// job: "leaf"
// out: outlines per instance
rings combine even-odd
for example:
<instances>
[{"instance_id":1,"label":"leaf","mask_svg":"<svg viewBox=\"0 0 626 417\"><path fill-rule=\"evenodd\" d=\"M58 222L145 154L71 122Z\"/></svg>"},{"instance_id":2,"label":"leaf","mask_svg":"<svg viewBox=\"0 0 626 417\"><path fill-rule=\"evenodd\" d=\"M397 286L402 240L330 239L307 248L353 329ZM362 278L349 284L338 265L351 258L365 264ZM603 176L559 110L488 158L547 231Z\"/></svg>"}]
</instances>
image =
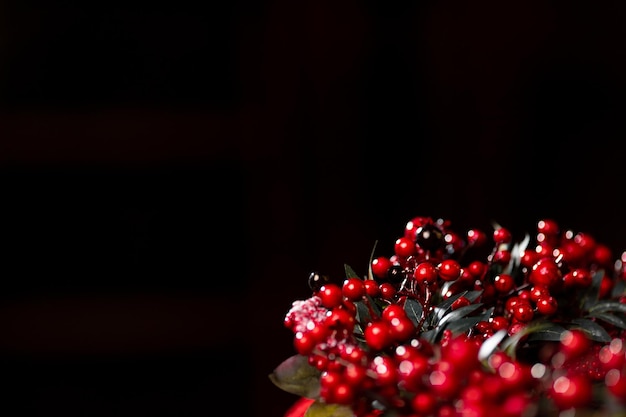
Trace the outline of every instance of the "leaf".
<instances>
[{"instance_id":1,"label":"leaf","mask_svg":"<svg viewBox=\"0 0 626 417\"><path fill-rule=\"evenodd\" d=\"M352 411L350 407L344 405L334 404L328 404L319 402L315 402L309 407L303 417L354 417L354 413Z\"/></svg>"},{"instance_id":2,"label":"leaf","mask_svg":"<svg viewBox=\"0 0 626 417\"><path fill-rule=\"evenodd\" d=\"M589 313L596 313L609 312L609 311L626 313L626 304L615 301L602 301L589 308Z\"/></svg>"},{"instance_id":3,"label":"leaf","mask_svg":"<svg viewBox=\"0 0 626 417\"><path fill-rule=\"evenodd\" d=\"M377 244L378 244L378 240L376 240L372 249L369 260L368 267L368 279L373 280L374 280L374 276L372 270L372 261L374 260L374 256Z\"/></svg>"},{"instance_id":4,"label":"leaf","mask_svg":"<svg viewBox=\"0 0 626 417\"><path fill-rule=\"evenodd\" d=\"M319 379L321 372L317 369L308 363L308 357L301 355L294 355L282 362L268 377L276 386L285 391L302 397L313 398L319 398L320 386Z\"/></svg>"},{"instance_id":5,"label":"leaf","mask_svg":"<svg viewBox=\"0 0 626 417\"><path fill-rule=\"evenodd\" d=\"M480 361L486 360L496 349L502 340L508 335L507 330L501 329L496 332L482 343L479 350L478 357Z\"/></svg>"},{"instance_id":6,"label":"leaf","mask_svg":"<svg viewBox=\"0 0 626 417\"><path fill-rule=\"evenodd\" d=\"M468 291L463 291L453 295L443 301L433 309L429 317L429 323L433 326L437 325L440 319L450 310L451 306L456 300L465 295Z\"/></svg>"},{"instance_id":7,"label":"leaf","mask_svg":"<svg viewBox=\"0 0 626 417\"><path fill-rule=\"evenodd\" d=\"M423 308L422 304L415 300L411 298L407 298L407 299L404 305L404 309L408 316L416 327L418 325L423 313Z\"/></svg>"},{"instance_id":8,"label":"leaf","mask_svg":"<svg viewBox=\"0 0 626 417\"><path fill-rule=\"evenodd\" d=\"M580 328L586 332L592 340L602 342L610 342L612 339L606 330L600 325L594 321L588 319L580 318L572 320L572 323L576 324Z\"/></svg>"},{"instance_id":9,"label":"leaf","mask_svg":"<svg viewBox=\"0 0 626 417\"><path fill-rule=\"evenodd\" d=\"M443 330L443 327L448 330L452 331L453 334L456 335L463 333L465 333L478 323L482 319L479 317L470 317L466 318L462 318L454 321L444 326L440 326Z\"/></svg>"},{"instance_id":10,"label":"leaf","mask_svg":"<svg viewBox=\"0 0 626 417\"><path fill-rule=\"evenodd\" d=\"M344 268L346 275L346 277L347 279L352 278L360 278L359 276L349 265L345 264L344 263Z\"/></svg>"},{"instance_id":11,"label":"leaf","mask_svg":"<svg viewBox=\"0 0 626 417\"><path fill-rule=\"evenodd\" d=\"M556 330L561 327L550 322L541 320L543 321L538 321L532 322L511 336L505 339L501 347L503 351L509 355L513 359L515 359L517 347L520 342L531 334L536 332L545 331L552 328L555 332L560 330Z\"/></svg>"},{"instance_id":12,"label":"leaf","mask_svg":"<svg viewBox=\"0 0 626 417\"><path fill-rule=\"evenodd\" d=\"M535 331L529 334L527 340L530 341L560 341L562 335L566 330L565 328L557 325L541 330Z\"/></svg>"},{"instance_id":13,"label":"leaf","mask_svg":"<svg viewBox=\"0 0 626 417\"><path fill-rule=\"evenodd\" d=\"M604 270L600 269L595 272L592 277L592 282L590 288L586 292L583 297L582 302L583 309L588 310L595 304L598 302L599 291L601 282L604 275Z\"/></svg>"},{"instance_id":14,"label":"leaf","mask_svg":"<svg viewBox=\"0 0 626 417\"><path fill-rule=\"evenodd\" d=\"M356 309L356 320L363 328L371 320L371 316L368 308L366 304L362 301L354 302Z\"/></svg>"},{"instance_id":15,"label":"leaf","mask_svg":"<svg viewBox=\"0 0 626 417\"><path fill-rule=\"evenodd\" d=\"M591 316L599 319L614 326L624 329L626 329L626 321L621 318L611 314L605 313L595 313L591 315Z\"/></svg>"},{"instance_id":16,"label":"leaf","mask_svg":"<svg viewBox=\"0 0 626 417\"><path fill-rule=\"evenodd\" d=\"M439 327L453 320L461 319L462 318L473 312L479 308L484 304L478 303L476 304L472 304L464 306L452 311L444 316L439 322Z\"/></svg>"}]
</instances>

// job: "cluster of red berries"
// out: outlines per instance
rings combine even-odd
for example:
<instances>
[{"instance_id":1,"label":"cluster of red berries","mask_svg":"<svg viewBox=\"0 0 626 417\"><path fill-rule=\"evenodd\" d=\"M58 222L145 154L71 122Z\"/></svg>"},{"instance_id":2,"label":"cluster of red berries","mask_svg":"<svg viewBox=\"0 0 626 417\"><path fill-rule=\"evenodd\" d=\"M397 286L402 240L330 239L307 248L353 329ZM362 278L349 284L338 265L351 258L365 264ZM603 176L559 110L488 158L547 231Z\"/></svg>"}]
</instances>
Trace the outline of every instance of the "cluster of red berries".
<instances>
[{"instance_id":1,"label":"cluster of red berries","mask_svg":"<svg viewBox=\"0 0 626 417\"><path fill-rule=\"evenodd\" d=\"M496 224L491 236L474 228L462 236L453 231L449 221L418 216L407 223L402 234L395 242L393 255L371 258L367 275L361 277L346 265L346 277L340 284L321 274L312 272L308 282L313 294L309 299L295 301L285 317L284 325L294 332L294 350L305 359L319 386L315 396L319 405L338 405L349 408L356 417L386 416L417 417L480 417L498 413L505 417L528 417L558 414L566 410L589 409L612 415L626 412L626 253L615 261L611 250L587 234L560 230L555 220L538 221L536 234L514 244L511 232ZM298 371L284 372L272 376L279 387ZM299 383L291 378L289 386Z\"/></svg>"}]
</instances>

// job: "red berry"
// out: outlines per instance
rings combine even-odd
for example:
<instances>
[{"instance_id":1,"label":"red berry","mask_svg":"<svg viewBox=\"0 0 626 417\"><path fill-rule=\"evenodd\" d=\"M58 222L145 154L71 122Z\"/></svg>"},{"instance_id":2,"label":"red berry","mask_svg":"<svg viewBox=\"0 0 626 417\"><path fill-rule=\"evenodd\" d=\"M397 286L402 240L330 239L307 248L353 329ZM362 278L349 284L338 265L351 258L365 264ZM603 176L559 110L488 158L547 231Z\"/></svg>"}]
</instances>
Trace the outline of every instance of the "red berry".
<instances>
[{"instance_id":1,"label":"red berry","mask_svg":"<svg viewBox=\"0 0 626 417\"><path fill-rule=\"evenodd\" d=\"M569 359L581 356L590 348L592 343L583 330L577 329L573 329L571 330L567 330L561 334L560 341L560 351Z\"/></svg>"},{"instance_id":2,"label":"red berry","mask_svg":"<svg viewBox=\"0 0 626 417\"><path fill-rule=\"evenodd\" d=\"M508 274L498 274L494 279L494 286L497 292L501 294L506 294L510 292L514 287L515 283L513 277Z\"/></svg>"},{"instance_id":3,"label":"red berry","mask_svg":"<svg viewBox=\"0 0 626 417\"><path fill-rule=\"evenodd\" d=\"M380 291L379 284L374 280L370 279L366 279L365 281L364 279L364 285L366 294L374 298L379 296L380 295Z\"/></svg>"},{"instance_id":4,"label":"red berry","mask_svg":"<svg viewBox=\"0 0 626 417\"><path fill-rule=\"evenodd\" d=\"M572 408L577 408L586 406L592 400L592 385L591 380L581 375L577 374L575 375L566 375L556 378L552 384L550 391L550 396L557 407L561 410Z\"/></svg>"},{"instance_id":5,"label":"red berry","mask_svg":"<svg viewBox=\"0 0 626 417\"><path fill-rule=\"evenodd\" d=\"M446 259L441 262L437 267L438 275L445 281L451 281L455 280L459 278L461 274L461 267L457 260L451 259Z\"/></svg>"},{"instance_id":6,"label":"red berry","mask_svg":"<svg viewBox=\"0 0 626 417\"><path fill-rule=\"evenodd\" d=\"M401 237L396 240L394 247L394 251L396 255L402 258L408 258L416 253L416 249L415 244L411 239L405 237Z\"/></svg>"},{"instance_id":7,"label":"red berry","mask_svg":"<svg viewBox=\"0 0 626 417\"><path fill-rule=\"evenodd\" d=\"M329 283L322 286L318 294L321 299L321 302L324 307L331 309L338 306L342 304L343 296L342 290L337 284Z\"/></svg>"},{"instance_id":8,"label":"red berry","mask_svg":"<svg viewBox=\"0 0 626 417\"><path fill-rule=\"evenodd\" d=\"M397 292L394 286L390 283L387 282L385 283L380 284L379 288L381 297L386 300L392 300L396 293Z\"/></svg>"},{"instance_id":9,"label":"red berry","mask_svg":"<svg viewBox=\"0 0 626 417\"><path fill-rule=\"evenodd\" d=\"M499 227L494 230L493 234L493 238L496 244L503 244L510 243L512 239L512 237L511 233L508 229L501 227Z\"/></svg>"},{"instance_id":10,"label":"red berry","mask_svg":"<svg viewBox=\"0 0 626 417\"><path fill-rule=\"evenodd\" d=\"M375 322L370 323L366 328L364 334L366 342L368 346L375 350L382 350L392 345L393 339L390 330L391 325L386 321L380 320Z\"/></svg>"},{"instance_id":11,"label":"red berry","mask_svg":"<svg viewBox=\"0 0 626 417\"><path fill-rule=\"evenodd\" d=\"M554 287L559 281L562 275L560 270L554 259L550 258L543 258L533 265L528 277L530 283L537 285L543 285L549 288Z\"/></svg>"},{"instance_id":12,"label":"red berry","mask_svg":"<svg viewBox=\"0 0 626 417\"><path fill-rule=\"evenodd\" d=\"M343 296L352 301L356 301L361 300L365 293L365 288L364 281L359 278L350 278L345 280L343 284L342 291Z\"/></svg>"},{"instance_id":13,"label":"red berry","mask_svg":"<svg viewBox=\"0 0 626 417\"><path fill-rule=\"evenodd\" d=\"M476 229L470 229L467 233L467 240L469 245L474 246L483 246L487 241L487 236L483 231Z\"/></svg>"},{"instance_id":14,"label":"red berry","mask_svg":"<svg viewBox=\"0 0 626 417\"><path fill-rule=\"evenodd\" d=\"M533 309L532 305L528 302L519 302L514 308L513 313L513 317L520 322L524 323L528 323L533 319L534 315Z\"/></svg>"},{"instance_id":15,"label":"red berry","mask_svg":"<svg viewBox=\"0 0 626 417\"><path fill-rule=\"evenodd\" d=\"M414 271L413 275L417 282L420 283L426 282L427 283L435 283L438 276L436 267L429 262L424 262L417 265Z\"/></svg>"},{"instance_id":16,"label":"red berry","mask_svg":"<svg viewBox=\"0 0 626 417\"><path fill-rule=\"evenodd\" d=\"M608 371L605 377L605 384L609 392L613 395L620 401L626 405L626 375L624 369L613 369Z\"/></svg>"},{"instance_id":17,"label":"red berry","mask_svg":"<svg viewBox=\"0 0 626 417\"><path fill-rule=\"evenodd\" d=\"M558 308L558 304L557 300L553 297L549 295L545 296L541 296L536 302L537 310L540 314L547 316L555 314Z\"/></svg>"},{"instance_id":18,"label":"red berry","mask_svg":"<svg viewBox=\"0 0 626 417\"><path fill-rule=\"evenodd\" d=\"M452 303L451 308L453 310L455 310L462 307L470 305L471 303L469 299L463 296L461 296Z\"/></svg>"},{"instance_id":19,"label":"red berry","mask_svg":"<svg viewBox=\"0 0 626 417\"><path fill-rule=\"evenodd\" d=\"M376 258L372 260L371 266L372 274L376 277L380 279L385 279L389 270L393 264L391 260L386 257L382 256Z\"/></svg>"},{"instance_id":20,"label":"red berry","mask_svg":"<svg viewBox=\"0 0 626 417\"><path fill-rule=\"evenodd\" d=\"M297 352L301 355L307 356L312 353L313 350L317 344L315 337L311 335L307 332L296 332L294 339L294 347Z\"/></svg>"},{"instance_id":21,"label":"red berry","mask_svg":"<svg viewBox=\"0 0 626 417\"><path fill-rule=\"evenodd\" d=\"M411 401L411 406L414 411L420 415L426 416L432 414L436 409L438 401L436 397L433 393L425 391L421 391L416 394Z\"/></svg>"}]
</instances>

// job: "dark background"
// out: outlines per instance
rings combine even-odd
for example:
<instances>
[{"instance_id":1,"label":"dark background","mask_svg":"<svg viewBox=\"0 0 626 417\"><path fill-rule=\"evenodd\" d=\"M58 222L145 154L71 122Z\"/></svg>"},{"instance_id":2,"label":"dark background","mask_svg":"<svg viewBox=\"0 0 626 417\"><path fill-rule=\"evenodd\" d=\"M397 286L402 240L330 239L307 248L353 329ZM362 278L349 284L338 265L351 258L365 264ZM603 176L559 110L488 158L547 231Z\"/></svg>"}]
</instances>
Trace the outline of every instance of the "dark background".
<instances>
[{"instance_id":1,"label":"dark background","mask_svg":"<svg viewBox=\"0 0 626 417\"><path fill-rule=\"evenodd\" d=\"M626 90L626 5L621 1L427 2L325 1L217 2L56 1L2 0L0 12L0 410L10 416L188 416L229 415L279 417L296 398L272 385L267 375L294 350L282 320L292 301L310 296L306 280L313 269L340 278L345 262L363 274L376 239L380 253L390 253L407 220L418 215L448 218L461 233L475 226L489 231L492 220L509 227L518 240L542 218L555 218L563 227L590 233L620 254L626 247L626 222L622 215L624 117Z\"/></svg>"}]
</instances>

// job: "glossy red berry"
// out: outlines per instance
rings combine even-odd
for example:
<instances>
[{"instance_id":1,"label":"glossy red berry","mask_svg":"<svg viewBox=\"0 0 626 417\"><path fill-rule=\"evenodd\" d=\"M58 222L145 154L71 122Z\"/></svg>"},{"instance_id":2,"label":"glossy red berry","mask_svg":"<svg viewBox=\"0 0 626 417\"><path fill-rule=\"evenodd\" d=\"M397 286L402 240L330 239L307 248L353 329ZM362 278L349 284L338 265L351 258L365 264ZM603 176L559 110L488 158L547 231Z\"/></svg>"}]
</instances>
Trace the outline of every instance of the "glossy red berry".
<instances>
[{"instance_id":1,"label":"glossy red berry","mask_svg":"<svg viewBox=\"0 0 626 417\"><path fill-rule=\"evenodd\" d=\"M583 330L577 329L573 329L571 330L567 330L561 334L560 341L560 351L569 359L582 356L591 346L592 342Z\"/></svg>"},{"instance_id":2,"label":"glossy red berry","mask_svg":"<svg viewBox=\"0 0 626 417\"><path fill-rule=\"evenodd\" d=\"M380 284L379 288L381 297L386 300L392 300L395 295L397 292L396 288L390 283L386 282L381 284Z\"/></svg>"},{"instance_id":3,"label":"glossy red berry","mask_svg":"<svg viewBox=\"0 0 626 417\"><path fill-rule=\"evenodd\" d=\"M458 261L451 259L446 259L441 262L437 267L438 274L442 280L447 281L451 281L455 280L459 278L461 274L461 267Z\"/></svg>"},{"instance_id":4,"label":"glossy red berry","mask_svg":"<svg viewBox=\"0 0 626 417\"><path fill-rule=\"evenodd\" d=\"M369 347L375 350L382 350L390 346L393 342L393 338L390 331L391 326L388 322L383 320L378 320L380 321L373 322L368 326L366 328L364 332L365 341Z\"/></svg>"},{"instance_id":5,"label":"glossy red berry","mask_svg":"<svg viewBox=\"0 0 626 417\"><path fill-rule=\"evenodd\" d=\"M364 281L359 278L349 278L344 281L342 288L342 292L343 296L352 301L357 301L362 299L366 292L365 289Z\"/></svg>"},{"instance_id":6,"label":"glossy red berry","mask_svg":"<svg viewBox=\"0 0 626 417\"><path fill-rule=\"evenodd\" d=\"M605 384L609 392L617 399L626 405L626 371L623 367L622 369L613 369L608 371L605 377Z\"/></svg>"},{"instance_id":7,"label":"glossy red berry","mask_svg":"<svg viewBox=\"0 0 626 417\"><path fill-rule=\"evenodd\" d=\"M493 235L494 242L497 244L503 244L510 243L512 239L512 235L510 231L507 229L503 227L499 227L494 230Z\"/></svg>"},{"instance_id":8,"label":"glossy red berry","mask_svg":"<svg viewBox=\"0 0 626 417\"><path fill-rule=\"evenodd\" d=\"M463 307L467 306L471 304L470 300L467 297L461 296L452 303L451 308L452 310L456 310L462 307Z\"/></svg>"},{"instance_id":9,"label":"glossy red berry","mask_svg":"<svg viewBox=\"0 0 626 417\"><path fill-rule=\"evenodd\" d=\"M549 295L541 296L537 299L536 303L537 311L541 314L545 316L549 316L555 314L558 309L558 303L556 299Z\"/></svg>"},{"instance_id":10,"label":"glossy red berry","mask_svg":"<svg viewBox=\"0 0 626 417\"><path fill-rule=\"evenodd\" d=\"M555 379L551 387L549 394L555 405L561 410L583 407L589 404L592 398L592 385L590 379L578 374L573 375L567 375L561 376Z\"/></svg>"},{"instance_id":11,"label":"glossy red berry","mask_svg":"<svg viewBox=\"0 0 626 417\"><path fill-rule=\"evenodd\" d=\"M528 278L530 283L537 285L542 285L551 288L558 284L562 276L561 271L553 258L543 258L533 265Z\"/></svg>"},{"instance_id":12,"label":"glossy red berry","mask_svg":"<svg viewBox=\"0 0 626 417\"><path fill-rule=\"evenodd\" d=\"M342 289L337 285L332 283L328 283L321 287L318 294L321 299L321 302L324 307L331 309L338 306L342 304L343 296Z\"/></svg>"},{"instance_id":13,"label":"glossy red berry","mask_svg":"<svg viewBox=\"0 0 626 417\"><path fill-rule=\"evenodd\" d=\"M467 231L467 240L469 245L479 247L484 245L487 241L487 235L482 231L478 229L471 229Z\"/></svg>"},{"instance_id":14,"label":"glossy red berry","mask_svg":"<svg viewBox=\"0 0 626 417\"><path fill-rule=\"evenodd\" d=\"M380 295L380 291L379 284L374 280L370 279L366 279L365 281L364 279L364 286L366 294L374 298L378 297Z\"/></svg>"},{"instance_id":15,"label":"glossy red berry","mask_svg":"<svg viewBox=\"0 0 626 417\"><path fill-rule=\"evenodd\" d=\"M515 283L513 277L509 274L498 274L494 279L494 286L497 292L501 294L506 294L513 290Z\"/></svg>"},{"instance_id":16,"label":"glossy red berry","mask_svg":"<svg viewBox=\"0 0 626 417\"><path fill-rule=\"evenodd\" d=\"M386 279L389 270L393 264L391 260L387 257L381 256L372 260L371 266L372 274L377 278L382 279Z\"/></svg>"},{"instance_id":17,"label":"glossy red berry","mask_svg":"<svg viewBox=\"0 0 626 417\"><path fill-rule=\"evenodd\" d=\"M513 312L513 317L520 322L527 323L531 321L534 317L534 313L532 305L528 302L520 302L514 307Z\"/></svg>"},{"instance_id":18,"label":"glossy red berry","mask_svg":"<svg viewBox=\"0 0 626 417\"><path fill-rule=\"evenodd\" d=\"M405 237L401 237L396 240L394 247L394 251L397 256L401 258L406 258L415 254L416 250L415 243L410 239Z\"/></svg>"},{"instance_id":19,"label":"glossy red berry","mask_svg":"<svg viewBox=\"0 0 626 417\"><path fill-rule=\"evenodd\" d=\"M414 271L413 275L416 281L420 283L432 283L436 282L438 275L437 270L435 266L429 262L424 262L417 265Z\"/></svg>"}]
</instances>

